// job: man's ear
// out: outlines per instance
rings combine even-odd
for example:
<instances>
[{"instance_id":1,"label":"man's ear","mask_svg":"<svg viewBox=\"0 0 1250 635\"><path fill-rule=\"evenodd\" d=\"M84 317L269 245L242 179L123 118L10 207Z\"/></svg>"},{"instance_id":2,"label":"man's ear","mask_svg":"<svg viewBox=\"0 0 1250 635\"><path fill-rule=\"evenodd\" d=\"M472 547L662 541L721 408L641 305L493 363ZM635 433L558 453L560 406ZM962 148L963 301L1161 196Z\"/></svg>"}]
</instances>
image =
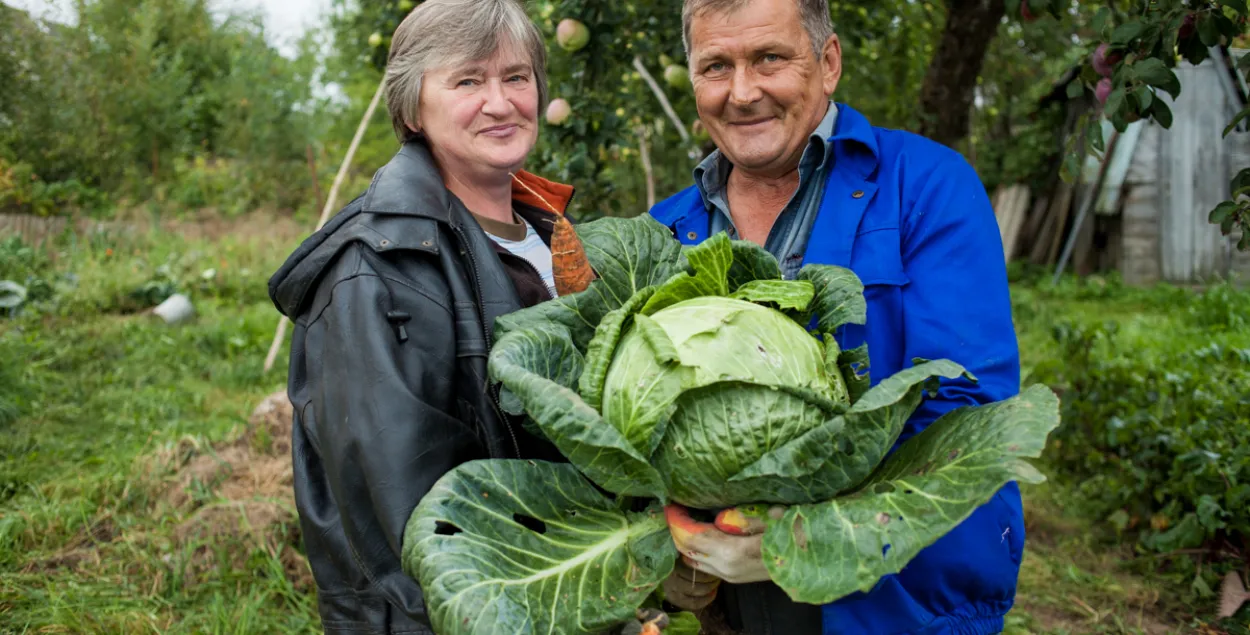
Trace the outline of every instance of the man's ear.
<instances>
[{"instance_id":1,"label":"man's ear","mask_svg":"<svg viewBox=\"0 0 1250 635\"><path fill-rule=\"evenodd\" d=\"M839 82L842 70L842 53L838 36L834 33L826 42L822 52L821 65L823 88L826 95L832 97Z\"/></svg>"}]
</instances>

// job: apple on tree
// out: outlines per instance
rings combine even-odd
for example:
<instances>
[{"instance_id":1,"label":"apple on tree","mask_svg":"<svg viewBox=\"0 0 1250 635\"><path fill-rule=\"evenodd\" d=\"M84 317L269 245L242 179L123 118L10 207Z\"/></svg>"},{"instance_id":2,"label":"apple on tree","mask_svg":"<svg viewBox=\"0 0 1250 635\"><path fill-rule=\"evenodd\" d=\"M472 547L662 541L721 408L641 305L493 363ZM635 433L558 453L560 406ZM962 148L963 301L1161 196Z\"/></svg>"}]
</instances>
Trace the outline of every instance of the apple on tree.
<instances>
[{"instance_id":1,"label":"apple on tree","mask_svg":"<svg viewBox=\"0 0 1250 635\"><path fill-rule=\"evenodd\" d=\"M669 64L664 71L664 77L666 82L672 87L680 89L685 89L691 86L689 74L686 68L675 64Z\"/></svg>"},{"instance_id":2,"label":"apple on tree","mask_svg":"<svg viewBox=\"0 0 1250 635\"><path fill-rule=\"evenodd\" d=\"M553 125L561 125L571 116L572 112L571 106L567 100L560 98L550 102L546 111L546 118L547 122Z\"/></svg>"},{"instance_id":3,"label":"apple on tree","mask_svg":"<svg viewBox=\"0 0 1250 635\"><path fill-rule=\"evenodd\" d=\"M562 49L569 52L575 52L585 47L589 40L589 30L586 25L579 21L571 18L567 18L562 20L557 26L556 35L557 42Z\"/></svg>"}]
</instances>

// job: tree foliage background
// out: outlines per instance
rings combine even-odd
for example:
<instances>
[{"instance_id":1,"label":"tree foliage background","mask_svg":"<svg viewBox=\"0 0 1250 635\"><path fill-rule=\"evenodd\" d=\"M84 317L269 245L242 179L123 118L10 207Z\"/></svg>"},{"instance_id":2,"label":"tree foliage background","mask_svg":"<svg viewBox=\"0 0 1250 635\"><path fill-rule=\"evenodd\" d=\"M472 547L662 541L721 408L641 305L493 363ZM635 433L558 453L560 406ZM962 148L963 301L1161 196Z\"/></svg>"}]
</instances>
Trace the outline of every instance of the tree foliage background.
<instances>
[{"instance_id":1,"label":"tree foliage background","mask_svg":"<svg viewBox=\"0 0 1250 635\"><path fill-rule=\"evenodd\" d=\"M38 24L16 10L0 8L0 84L15 86L0 98L0 208L56 213L83 208L105 214L119 203L155 200L181 210L213 205L234 212L263 207L313 209L309 155L324 191L380 78L392 32L418 0L335 0L324 28L307 34L294 57L279 55L254 17L213 18L203 0L76 0L76 25ZM1094 95L1100 78L1089 60L1098 43L1110 42L1119 56L1105 113L1119 126L1139 116L1170 124L1160 99L1141 105L1158 90L1169 90L1170 69L1183 58L1198 62L1210 46L1239 42L1245 30L1245 0L1110 0L1099 4L1064 0L885 0L875 3L831 0L831 14L844 51L844 73L835 98L861 110L877 125L916 131L959 149L972 161L989 189L1017 181L1043 188L1062 156L1101 151L1099 138L1066 149L1057 137L1064 113L1036 106L1067 70L1081 68L1080 96ZM529 168L579 186L575 213L585 217L641 214L649 202L642 151L645 144L657 200L688 185L693 164L713 148L697 129L694 100L678 69L684 68L679 4L670 0L529 0L528 9L548 40L551 96L569 101L573 115L561 125L546 125ZM382 108L371 123L344 192L355 192L395 150L395 143ZM587 24L591 36L585 48L568 52L556 44L556 26L567 17ZM1247 204L1231 201L1212 212L1212 220L1229 230L1250 220ZM1250 170L1232 183L1235 196L1250 185ZM670 119L654 90L662 90L679 122Z\"/></svg>"}]
</instances>

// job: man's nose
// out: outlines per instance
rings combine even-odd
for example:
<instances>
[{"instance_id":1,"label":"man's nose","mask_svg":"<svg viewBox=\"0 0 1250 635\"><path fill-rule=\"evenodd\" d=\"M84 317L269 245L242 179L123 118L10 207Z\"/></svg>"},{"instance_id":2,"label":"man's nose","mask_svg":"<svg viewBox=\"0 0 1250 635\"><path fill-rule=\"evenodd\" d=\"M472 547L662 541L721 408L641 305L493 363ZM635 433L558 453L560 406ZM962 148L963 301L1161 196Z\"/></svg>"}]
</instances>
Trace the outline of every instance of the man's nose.
<instances>
[{"instance_id":1,"label":"man's nose","mask_svg":"<svg viewBox=\"0 0 1250 635\"><path fill-rule=\"evenodd\" d=\"M737 67L730 79L730 100L733 105L742 106L749 105L761 99L761 92L758 87L754 75L748 67Z\"/></svg>"}]
</instances>

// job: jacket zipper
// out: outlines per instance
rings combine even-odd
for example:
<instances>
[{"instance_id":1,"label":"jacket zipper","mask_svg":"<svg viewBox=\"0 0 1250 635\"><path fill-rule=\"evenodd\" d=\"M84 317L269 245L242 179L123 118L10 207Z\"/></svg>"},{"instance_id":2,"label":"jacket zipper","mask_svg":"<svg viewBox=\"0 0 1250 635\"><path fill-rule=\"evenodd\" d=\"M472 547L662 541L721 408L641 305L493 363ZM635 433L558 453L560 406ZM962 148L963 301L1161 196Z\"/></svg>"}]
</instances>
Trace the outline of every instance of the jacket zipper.
<instances>
[{"instance_id":1,"label":"jacket zipper","mask_svg":"<svg viewBox=\"0 0 1250 635\"><path fill-rule=\"evenodd\" d=\"M474 289L481 323L488 350L493 345L493 326L487 322L481 291L482 283L476 260L469 246L468 239L460 225L452 223L453 229L457 234L469 260L476 284ZM514 431L500 403L499 391L497 386L489 386L488 390L491 398L491 402L500 421L507 430L512 441L517 459L522 458L518 440Z\"/></svg>"}]
</instances>

